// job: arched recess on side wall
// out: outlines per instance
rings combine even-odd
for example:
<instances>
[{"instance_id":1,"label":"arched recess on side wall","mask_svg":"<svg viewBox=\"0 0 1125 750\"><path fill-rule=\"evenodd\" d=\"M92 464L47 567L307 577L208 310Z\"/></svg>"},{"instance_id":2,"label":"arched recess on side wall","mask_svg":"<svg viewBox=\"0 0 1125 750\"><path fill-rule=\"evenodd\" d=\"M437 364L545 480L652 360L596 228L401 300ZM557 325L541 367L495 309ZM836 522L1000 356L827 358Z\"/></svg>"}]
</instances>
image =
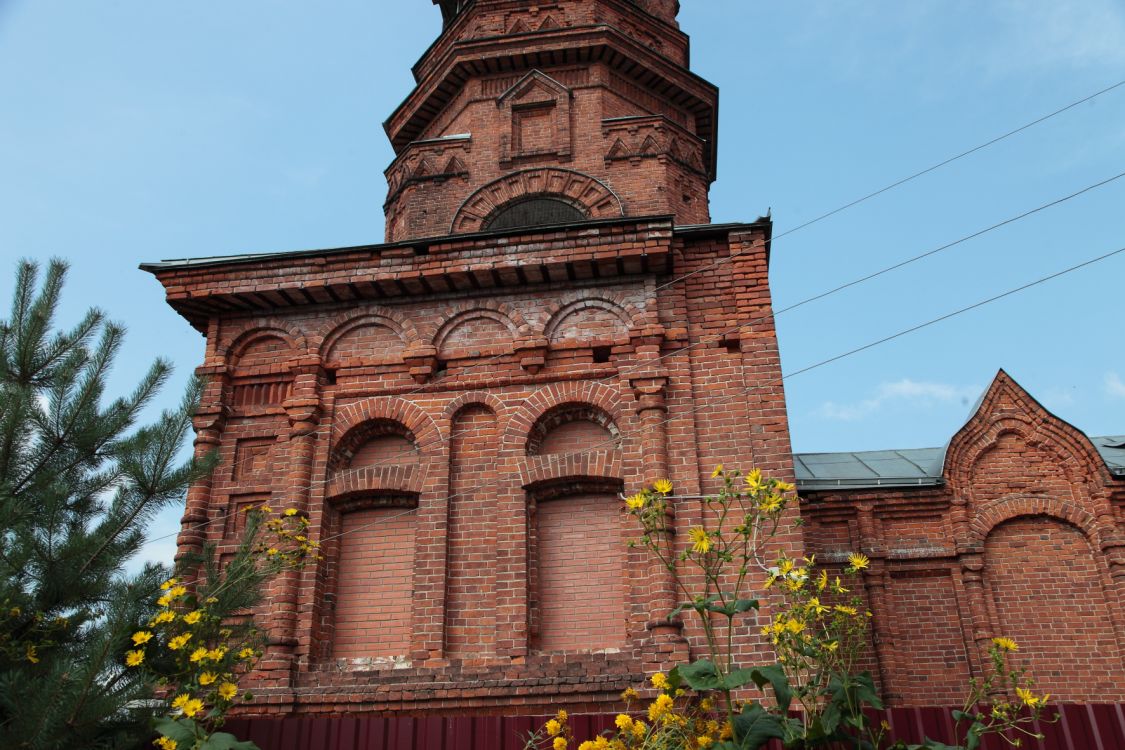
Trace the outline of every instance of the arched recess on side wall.
<instances>
[{"instance_id":1,"label":"arched recess on side wall","mask_svg":"<svg viewBox=\"0 0 1125 750\"><path fill-rule=\"evenodd\" d=\"M467 198L458 209L451 223L450 232L454 234L483 231L507 207L536 198L548 198L567 204L583 214L586 219L606 219L624 216L624 208L621 200L609 186L592 176L573 170L551 167L517 170L483 186Z\"/></svg>"},{"instance_id":2,"label":"arched recess on side wall","mask_svg":"<svg viewBox=\"0 0 1125 750\"><path fill-rule=\"evenodd\" d=\"M496 605L491 593L496 590L498 559L491 551L497 548L497 517L499 510L495 484L499 475L499 425L497 413L489 401L495 401L494 397L461 398L449 418L450 440L448 525L446 539L446 562L444 652L449 659L490 658L496 654Z\"/></svg>"},{"instance_id":3,"label":"arched recess on side wall","mask_svg":"<svg viewBox=\"0 0 1125 750\"><path fill-rule=\"evenodd\" d=\"M1060 701L1101 702L1120 700L1125 693L1125 666L1120 641L1116 598L1104 561L1086 530L1092 529L1092 520L1076 509L1068 514L1063 508L1043 509L1041 498L1037 509L1034 500L1025 500L1025 513L1014 506L983 534L985 584L994 636L1012 637L1021 647L1012 657L1014 665L1028 669L1039 691L1047 692Z\"/></svg>"}]
</instances>

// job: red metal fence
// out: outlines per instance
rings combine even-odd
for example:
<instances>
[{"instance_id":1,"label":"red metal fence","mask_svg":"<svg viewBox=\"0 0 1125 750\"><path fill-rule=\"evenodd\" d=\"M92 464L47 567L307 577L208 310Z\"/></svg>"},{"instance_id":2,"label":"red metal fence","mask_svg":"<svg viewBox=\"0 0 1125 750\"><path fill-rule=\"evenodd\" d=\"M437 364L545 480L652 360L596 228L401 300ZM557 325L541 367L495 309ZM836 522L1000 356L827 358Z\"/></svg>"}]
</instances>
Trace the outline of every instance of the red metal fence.
<instances>
[{"instance_id":1,"label":"red metal fence","mask_svg":"<svg viewBox=\"0 0 1125 750\"><path fill-rule=\"evenodd\" d=\"M377 717L331 718L243 719L229 721L226 729L242 739L252 740L263 750L522 750L527 734L543 724L547 717ZM1060 719L1054 723L1043 723L1037 729L1046 736L1043 741L1024 740L1021 748L1037 750L1125 750L1125 704L1094 705L1063 705L1052 707ZM901 708L882 712L882 717L891 725L891 737L917 743L926 737L956 745L955 729L948 709L935 708ZM613 725L613 716L572 716L570 722L577 740L590 739ZM1000 737L988 737L983 750L1008 750L1011 746Z\"/></svg>"}]
</instances>

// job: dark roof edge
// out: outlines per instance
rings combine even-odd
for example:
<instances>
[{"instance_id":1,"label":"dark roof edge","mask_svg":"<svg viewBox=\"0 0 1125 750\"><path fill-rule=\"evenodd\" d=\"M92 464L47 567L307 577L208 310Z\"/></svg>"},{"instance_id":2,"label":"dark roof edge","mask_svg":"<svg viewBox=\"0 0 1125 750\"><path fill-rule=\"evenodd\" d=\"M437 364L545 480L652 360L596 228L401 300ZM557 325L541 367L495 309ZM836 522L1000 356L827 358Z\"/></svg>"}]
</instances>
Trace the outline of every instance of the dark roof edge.
<instances>
[{"instance_id":1,"label":"dark roof edge","mask_svg":"<svg viewBox=\"0 0 1125 750\"><path fill-rule=\"evenodd\" d=\"M523 234L536 234L575 230L598 227L662 222L667 224L669 229L679 234L679 228L675 227L672 215L650 215L597 219L561 224L526 227L408 239L389 243L380 243L320 249L299 250L162 260L158 262L140 263L139 269L151 272L181 268L193 268L240 264L292 258L311 257L361 251L377 251L383 249L410 247L427 247L440 243L470 241L492 237L504 237ZM723 225L733 227L750 225Z\"/></svg>"},{"instance_id":2,"label":"dark roof edge","mask_svg":"<svg viewBox=\"0 0 1125 750\"><path fill-rule=\"evenodd\" d=\"M796 483L799 490L863 489L904 488L911 488L915 487L924 488L944 485L944 479L940 477L911 477L897 478L889 477L887 478L836 479L818 479L806 480L798 479Z\"/></svg>"}]
</instances>

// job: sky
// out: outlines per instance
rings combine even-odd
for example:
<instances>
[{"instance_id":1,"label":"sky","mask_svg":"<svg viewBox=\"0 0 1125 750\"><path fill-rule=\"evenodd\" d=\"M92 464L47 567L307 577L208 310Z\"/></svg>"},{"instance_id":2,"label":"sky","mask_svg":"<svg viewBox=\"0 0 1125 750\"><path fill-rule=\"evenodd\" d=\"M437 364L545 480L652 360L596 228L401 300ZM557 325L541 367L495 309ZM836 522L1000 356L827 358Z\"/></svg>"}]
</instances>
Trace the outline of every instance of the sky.
<instances>
[{"instance_id":1,"label":"sky","mask_svg":"<svg viewBox=\"0 0 1125 750\"><path fill-rule=\"evenodd\" d=\"M161 286L137 264L167 258L348 246L383 240L384 170L393 156L380 124L412 89L409 69L440 31L440 12L427 0L262 0L171 2L167 0L0 0L0 316L6 316L16 260L63 257L72 264L60 320L71 323L94 304L130 330L110 386L116 394L133 385L155 355L171 359L177 374L155 408L173 406L203 353L203 338L164 304ZM680 25L692 38L692 68L721 89L718 181L712 186L712 221L750 221L770 210L776 226L770 280L777 310L1125 172L1125 85L956 162L808 227L784 234L816 217L1125 79L1125 0L805 0L797 4L750 0L683 0ZM1125 435L1125 350L1121 338L1124 254L944 322L786 380L794 450L822 451L925 447L945 444L1001 367L1053 412L1091 435ZM777 317L783 370L790 373L1125 245L1125 177L901 269ZM171 508L154 523L154 536L174 533L180 511ZM165 537L145 551L150 558L170 560L174 540Z\"/></svg>"}]
</instances>

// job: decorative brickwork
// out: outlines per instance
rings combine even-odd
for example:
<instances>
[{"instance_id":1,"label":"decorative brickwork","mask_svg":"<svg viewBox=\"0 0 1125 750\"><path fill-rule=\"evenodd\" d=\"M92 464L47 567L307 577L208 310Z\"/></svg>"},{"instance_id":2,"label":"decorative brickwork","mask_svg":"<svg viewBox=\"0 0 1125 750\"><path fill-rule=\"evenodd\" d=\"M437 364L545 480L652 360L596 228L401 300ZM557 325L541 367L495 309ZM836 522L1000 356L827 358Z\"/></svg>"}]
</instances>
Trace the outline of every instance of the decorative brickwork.
<instances>
[{"instance_id":1,"label":"decorative brickwork","mask_svg":"<svg viewBox=\"0 0 1125 750\"><path fill-rule=\"evenodd\" d=\"M899 705L956 705L968 676L981 674L990 638L1003 634L1022 644L1014 663L1031 670L1042 690L1063 701L1125 701L1125 616L1125 567L1120 556L1125 530L1110 501L1125 483L1111 474L1087 436L1047 412L1005 373L1000 372L975 414L947 446L941 488L862 489L851 492L805 492L806 547L826 559L837 558L849 549L861 549L874 559L867 578L868 601L876 616L878 666L884 690Z\"/></svg>"}]
</instances>

